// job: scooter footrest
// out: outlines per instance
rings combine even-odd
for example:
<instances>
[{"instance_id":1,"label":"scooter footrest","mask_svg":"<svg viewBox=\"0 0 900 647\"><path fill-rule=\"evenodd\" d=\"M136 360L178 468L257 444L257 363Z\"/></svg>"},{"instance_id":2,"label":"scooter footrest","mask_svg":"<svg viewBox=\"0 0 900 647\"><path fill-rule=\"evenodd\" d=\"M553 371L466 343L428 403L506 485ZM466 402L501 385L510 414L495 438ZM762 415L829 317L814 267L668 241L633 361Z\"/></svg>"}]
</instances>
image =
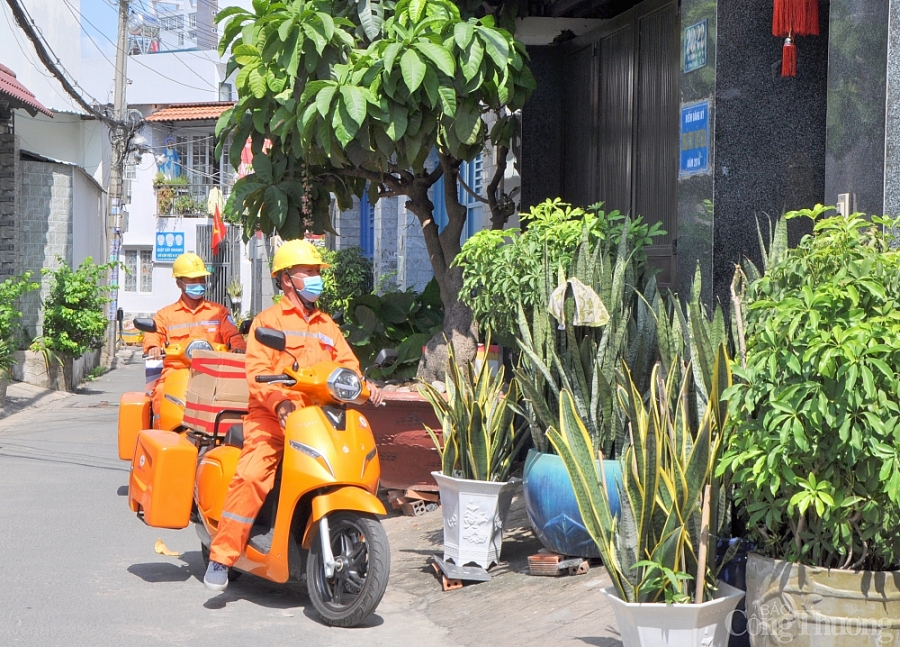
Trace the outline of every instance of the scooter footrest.
<instances>
[{"instance_id":1,"label":"scooter footrest","mask_svg":"<svg viewBox=\"0 0 900 647\"><path fill-rule=\"evenodd\" d=\"M272 546L274 535L274 528L258 526L254 525L251 529L250 536L248 540L248 544L261 554L268 554Z\"/></svg>"}]
</instances>

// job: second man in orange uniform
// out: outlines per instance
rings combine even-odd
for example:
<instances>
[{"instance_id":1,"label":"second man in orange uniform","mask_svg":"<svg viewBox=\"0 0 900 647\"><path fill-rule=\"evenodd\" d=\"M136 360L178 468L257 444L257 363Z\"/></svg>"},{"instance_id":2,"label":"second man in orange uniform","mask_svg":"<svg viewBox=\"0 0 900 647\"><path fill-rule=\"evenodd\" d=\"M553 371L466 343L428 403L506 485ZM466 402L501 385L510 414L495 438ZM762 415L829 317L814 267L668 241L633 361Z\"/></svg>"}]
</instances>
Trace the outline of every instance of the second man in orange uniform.
<instances>
[{"instance_id":1,"label":"second man in orange uniform","mask_svg":"<svg viewBox=\"0 0 900 647\"><path fill-rule=\"evenodd\" d=\"M179 256L173 263L173 275L182 293L178 301L158 311L154 317L158 332L145 334L143 342L144 353L154 360L162 357L166 343L185 342L190 339L204 339L212 344L226 344L235 352L245 353L246 344L227 308L220 304L208 301L204 297L208 272L202 259L195 254L187 253ZM163 385L167 376L174 368L163 359L163 370L151 396L153 413L158 414L163 396Z\"/></svg>"}]
</instances>

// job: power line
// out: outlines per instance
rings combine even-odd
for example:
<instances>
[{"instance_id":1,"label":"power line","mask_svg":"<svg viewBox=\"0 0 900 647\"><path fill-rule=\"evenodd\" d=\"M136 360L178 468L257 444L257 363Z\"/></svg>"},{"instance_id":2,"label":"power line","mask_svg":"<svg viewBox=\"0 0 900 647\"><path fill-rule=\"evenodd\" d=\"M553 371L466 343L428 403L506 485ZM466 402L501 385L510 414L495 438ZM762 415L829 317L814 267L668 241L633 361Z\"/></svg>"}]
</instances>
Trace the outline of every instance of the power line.
<instances>
[{"instance_id":1,"label":"power line","mask_svg":"<svg viewBox=\"0 0 900 647\"><path fill-rule=\"evenodd\" d=\"M71 76L62 65L60 59L44 41L39 33L39 29L22 5L16 0L6 0L17 23L31 41L40 60L57 79L69 95L90 114L108 124L115 126L117 122L96 109L76 90L76 86L83 91L75 80L70 82L66 75ZM85 92L94 102L100 104L95 99Z\"/></svg>"},{"instance_id":2,"label":"power line","mask_svg":"<svg viewBox=\"0 0 900 647\"><path fill-rule=\"evenodd\" d=\"M196 90L204 91L204 89L185 84L172 78L145 64L136 58L132 57L133 61L161 77L179 85ZM176 55L176 60L211 89L217 92L218 88L200 75ZM86 17L82 13L78 12L82 19L101 34L106 40L115 45L115 43ZM200 60L207 62L213 62L206 58L202 57L185 50L180 50ZM177 50L170 53L176 54L180 51ZM81 29L87 34L82 24ZM68 5L68 0L63 1Z\"/></svg>"},{"instance_id":3,"label":"power line","mask_svg":"<svg viewBox=\"0 0 900 647\"><path fill-rule=\"evenodd\" d=\"M174 79L151 67L132 56L131 60L144 68L149 70L158 76L178 85L194 90L204 91L203 89ZM95 29L104 38L114 45L117 44L98 27L93 23L82 13L70 5L67 0L63 0L70 9L78 13L82 20ZM191 69L186 63L176 56L176 60L183 65L195 76L206 84L213 90L217 90L218 88ZM82 24L81 29L91 40L98 49L100 48ZM200 60L210 62L210 60L201 56L195 56Z\"/></svg>"}]
</instances>

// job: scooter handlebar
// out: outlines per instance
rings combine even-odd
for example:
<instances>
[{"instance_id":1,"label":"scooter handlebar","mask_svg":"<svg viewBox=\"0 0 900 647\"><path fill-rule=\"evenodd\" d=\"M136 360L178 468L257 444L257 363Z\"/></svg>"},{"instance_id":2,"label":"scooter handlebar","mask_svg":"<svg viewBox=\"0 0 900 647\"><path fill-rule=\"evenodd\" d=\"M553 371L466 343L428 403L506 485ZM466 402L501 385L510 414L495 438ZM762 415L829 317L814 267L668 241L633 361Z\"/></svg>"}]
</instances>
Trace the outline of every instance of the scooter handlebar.
<instances>
[{"instance_id":1,"label":"scooter handlebar","mask_svg":"<svg viewBox=\"0 0 900 647\"><path fill-rule=\"evenodd\" d=\"M296 384L296 380L286 375L283 374L279 375L257 375L254 380L258 383L280 383L288 386L292 386Z\"/></svg>"}]
</instances>

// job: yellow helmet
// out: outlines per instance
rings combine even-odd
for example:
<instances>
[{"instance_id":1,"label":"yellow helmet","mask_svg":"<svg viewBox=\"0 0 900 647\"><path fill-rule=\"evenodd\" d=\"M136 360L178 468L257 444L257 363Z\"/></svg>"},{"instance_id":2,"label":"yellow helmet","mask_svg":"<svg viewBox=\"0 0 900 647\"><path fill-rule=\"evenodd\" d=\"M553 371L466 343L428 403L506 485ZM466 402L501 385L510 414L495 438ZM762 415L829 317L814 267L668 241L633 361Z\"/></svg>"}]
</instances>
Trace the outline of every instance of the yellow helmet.
<instances>
[{"instance_id":1,"label":"yellow helmet","mask_svg":"<svg viewBox=\"0 0 900 647\"><path fill-rule=\"evenodd\" d=\"M321 268L327 268L331 266L324 263L321 254L316 246L308 241L300 239L287 241L278 248L274 255L272 267L272 276L274 277L283 270L300 265L317 265Z\"/></svg>"},{"instance_id":2,"label":"yellow helmet","mask_svg":"<svg viewBox=\"0 0 900 647\"><path fill-rule=\"evenodd\" d=\"M197 254L191 253L184 253L177 257L173 263L172 269L174 278L195 278L209 276L205 263Z\"/></svg>"}]
</instances>

